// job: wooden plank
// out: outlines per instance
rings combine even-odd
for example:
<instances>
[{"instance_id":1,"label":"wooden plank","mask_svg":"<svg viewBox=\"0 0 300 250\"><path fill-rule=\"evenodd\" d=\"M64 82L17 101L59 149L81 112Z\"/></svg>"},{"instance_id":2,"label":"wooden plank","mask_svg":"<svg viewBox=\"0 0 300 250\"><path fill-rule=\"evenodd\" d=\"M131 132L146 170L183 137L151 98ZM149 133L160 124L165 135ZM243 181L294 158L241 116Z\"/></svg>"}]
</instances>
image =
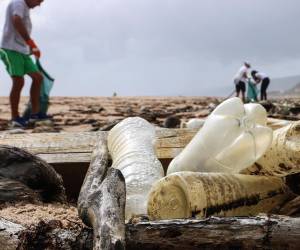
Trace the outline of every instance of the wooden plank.
<instances>
[{"instance_id":1,"label":"wooden plank","mask_svg":"<svg viewBox=\"0 0 300 250\"><path fill-rule=\"evenodd\" d=\"M107 138L107 132L99 131L101 132L79 132L57 133L8 134L0 134L0 144L13 146L24 149L40 157L51 164L78 163L89 163L90 161L92 152L97 142L97 138L100 136ZM174 158L192 138L196 132L196 131L185 129L162 129L158 128L157 133L156 152L159 159L167 159Z\"/></svg>"},{"instance_id":2,"label":"wooden plank","mask_svg":"<svg viewBox=\"0 0 300 250\"><path fill-rule=\"evenodd\" d=\"M96 144L98 136L102 133L106 132L77 132L75 133L41 133L9 134L5 133L0 136L0 144L4 144L21 148L29 151L35 154L72 153L82 153L86 152L90 153Z\"/></svg>"},{"instance_id":3,"label":"wooden plank","mask_svg":"<svg viewBox=\"0 0 300 250\"><path fill-rule=\"evenodd\" d=\"M87 164L90 163L91 157L91 152L87 152L83 153L80 152L76 153L69 153L65 152L67 153L50 153L43 154L45 153L37 154L36 155L46 161L47 163L52 164L62 164L83 163Z\"/></svg>"},{"instance_id":4,"label":"wooden plank","mask_svg":"<svg viewBox=\"0 0 300 250\"><path fill-rule=\"evenodd\" d=\"M26 150L40 157L51 164L78 163L89 163L92 152L97 142L97 138L101 135L103 138L107 138L107 132L101 131L97 132L75 132L53 133L36 133L14 134L4 133L0 134L0 144L4 144L21 148ZM162 160L167 159L171 159L178 155L182 150L190 141L198 130L184 129L175 129L157 128L156 133L157 133L156 150L157 157ZM269 119L269 125L273 128L279 128L289 123L289 121L274 119Z\"/></svg>"}]
</instances>

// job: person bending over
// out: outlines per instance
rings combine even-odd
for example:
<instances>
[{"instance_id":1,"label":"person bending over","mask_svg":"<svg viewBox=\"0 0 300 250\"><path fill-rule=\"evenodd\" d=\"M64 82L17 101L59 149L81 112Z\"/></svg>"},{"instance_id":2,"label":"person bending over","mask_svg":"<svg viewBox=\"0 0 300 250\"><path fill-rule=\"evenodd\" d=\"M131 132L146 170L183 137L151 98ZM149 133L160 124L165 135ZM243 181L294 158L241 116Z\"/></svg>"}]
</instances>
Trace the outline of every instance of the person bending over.
<instances>
[{"instance_id":1,"label":"person bending over","mask_svg":"<svg viewBox=\"0 0 300 250\"><path fill-rule=\"evenodd\" d=\"M267 89L270 83L270 79L267 74L253 70L251 73L252 77L255 81L257 84L261 83L260 94L261 100L267 100Z\"/></svg>"}]
</instances>

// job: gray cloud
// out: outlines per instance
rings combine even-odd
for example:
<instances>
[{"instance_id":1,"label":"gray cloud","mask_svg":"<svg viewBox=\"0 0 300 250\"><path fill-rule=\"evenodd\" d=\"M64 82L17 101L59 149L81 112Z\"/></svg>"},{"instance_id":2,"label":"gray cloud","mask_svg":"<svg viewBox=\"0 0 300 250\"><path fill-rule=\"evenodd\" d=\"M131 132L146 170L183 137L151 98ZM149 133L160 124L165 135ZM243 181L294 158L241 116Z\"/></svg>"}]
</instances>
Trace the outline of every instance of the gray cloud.
<instances>
[{"instance_id":1,"label":"gray cloud","mask_svg":"<svg viewBox=\"0 0 300 250\"><path fill-rule=\"evenodd\" d=\"M45 0L41 7L32 11L34 30L33 36L43 51L43 62L56 78L56 84L52 94L59 95L110 95L115 91L121 95L203 95L224 94L233 88L232 78L243 60L249 60L257 68L275 77L298 74L300 63L300 43L299 26L300 2L296 0L253 0L249 1L231 0L143 0L63 0ZM2 66L0 76L0 91L7 94L10 87ZM3 24L4 3L0 1L0 20Z\"/></svg>"}]
</instances>

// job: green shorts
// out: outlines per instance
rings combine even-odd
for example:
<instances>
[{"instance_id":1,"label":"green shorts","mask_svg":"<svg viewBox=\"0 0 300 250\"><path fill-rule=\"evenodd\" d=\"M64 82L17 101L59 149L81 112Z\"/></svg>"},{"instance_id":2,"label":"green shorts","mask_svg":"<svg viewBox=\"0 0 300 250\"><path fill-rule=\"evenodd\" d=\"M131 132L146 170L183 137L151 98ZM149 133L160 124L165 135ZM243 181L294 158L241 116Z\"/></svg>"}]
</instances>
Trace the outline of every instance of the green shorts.
<instances>
[{"instance_id":1,"label":"green shorts","mask_svg":"<svg viewBox=\"0 0 300 250\"><path fill-rule=\"evenodd\" d=\"M3 61L10 76L12 77L16 76L21 77L27 74L34 73L39 71L37 67L34 63L30 56L22 53L10 50L4 49L0 49L0 57L2 61Z\"/></svg>"}]
</instances>

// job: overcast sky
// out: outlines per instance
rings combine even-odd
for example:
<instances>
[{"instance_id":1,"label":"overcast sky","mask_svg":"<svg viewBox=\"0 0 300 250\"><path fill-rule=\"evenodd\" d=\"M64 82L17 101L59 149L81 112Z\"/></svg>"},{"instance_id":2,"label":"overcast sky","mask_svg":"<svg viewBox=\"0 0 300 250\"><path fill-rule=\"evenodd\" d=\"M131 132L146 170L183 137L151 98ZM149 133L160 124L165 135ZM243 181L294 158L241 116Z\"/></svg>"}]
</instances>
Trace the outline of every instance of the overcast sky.
<instances>
[{"instance_id":1,"label":"overcast sky","mask_svg":"<svg viewBox=\"0 0 300 250\"><path fill-rule=\"evenodd\" d=\"M56 80L52 95L69 96L110 96L115 92L119 95L221 95L227 95L233 88L232 78L244 60L250 61L254 68L264 72L275 78L300 74L300 0L294 0L98 0L44 0L43 5L32 10L33 31L32 36L42 51L42 64ZM0 96L8 95L11 84L3 65L0 63ZM0 13L1 37L5 11L8 0L0 0ZM28 95L29 81L22 94Z\"/></svg>"}]
</instances>

